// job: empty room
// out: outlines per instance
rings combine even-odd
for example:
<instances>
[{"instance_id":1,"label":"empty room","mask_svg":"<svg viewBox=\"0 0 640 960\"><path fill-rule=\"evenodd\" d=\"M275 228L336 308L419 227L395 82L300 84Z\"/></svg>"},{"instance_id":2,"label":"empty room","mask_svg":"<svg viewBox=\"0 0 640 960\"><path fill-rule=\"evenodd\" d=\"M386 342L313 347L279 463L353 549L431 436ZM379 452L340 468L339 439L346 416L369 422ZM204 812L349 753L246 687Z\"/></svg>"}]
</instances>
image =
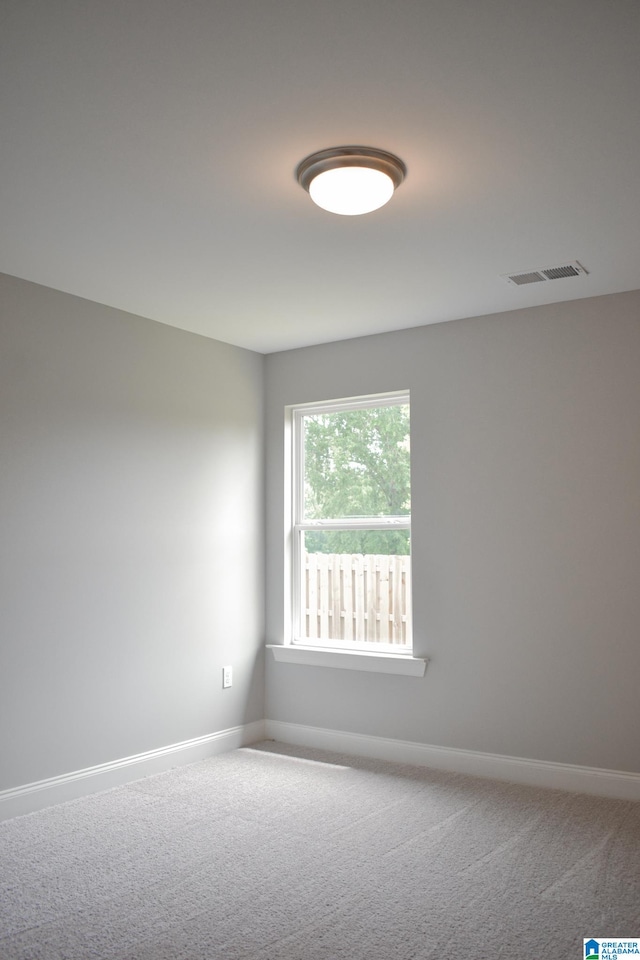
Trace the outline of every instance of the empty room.
<instances>
[{"instance_id":1,"label":"empty room","mask_svg":"<svg viewBox=\"0 0 640 960\"><path fill-rule=\"evenodd\" d=\"M5 960L413 960L552 957L566 960L640 955L640 6L633 0L543 0L534 8L506 0L165 1L5 0L0 6L0 959Z\"/></svg>"}]
</instances>

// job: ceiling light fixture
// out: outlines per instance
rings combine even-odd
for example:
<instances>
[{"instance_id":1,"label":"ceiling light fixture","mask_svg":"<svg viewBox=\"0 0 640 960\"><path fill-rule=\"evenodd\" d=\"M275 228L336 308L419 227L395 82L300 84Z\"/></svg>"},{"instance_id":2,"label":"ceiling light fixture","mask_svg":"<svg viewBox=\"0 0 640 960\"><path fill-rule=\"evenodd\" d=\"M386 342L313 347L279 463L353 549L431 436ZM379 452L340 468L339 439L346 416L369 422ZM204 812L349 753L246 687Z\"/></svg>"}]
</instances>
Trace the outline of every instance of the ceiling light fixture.
<instances>
[{"instance_id":1,"label":"ceiling light fixture","mask_svg":"<svg viewBox=\"0 0 640 960\"><path fill-rule=\"evenodd\" d=\"M297 167L296 176L299 183L306 190L317 205L330 212L349 216L365 214L379 208L389 201L406 176L406 165L396 156L385 151L367 147L347 146L322 150L306 157Z\"/></svg>"}]
</instances>

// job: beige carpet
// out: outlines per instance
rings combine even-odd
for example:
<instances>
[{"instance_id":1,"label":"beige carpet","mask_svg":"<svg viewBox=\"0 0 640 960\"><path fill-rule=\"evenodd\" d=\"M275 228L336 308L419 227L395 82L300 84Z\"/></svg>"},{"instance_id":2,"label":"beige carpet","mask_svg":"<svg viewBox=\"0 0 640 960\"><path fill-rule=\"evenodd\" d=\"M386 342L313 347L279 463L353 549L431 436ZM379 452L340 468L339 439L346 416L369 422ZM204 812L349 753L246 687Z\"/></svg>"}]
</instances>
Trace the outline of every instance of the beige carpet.
<instances>
[{"instance_id":1,"label":"beige carpet","mask_svg":"<svg viewBox=\"0 0 640 960\"><path fill-rule=\"evenodd\" d=\"M266 742L0 824L0 959L5 960L380 960L481 960L485 958L581 960L583 937L640 937L640 804L522 787Z\"/></svg>"}]
</instances>

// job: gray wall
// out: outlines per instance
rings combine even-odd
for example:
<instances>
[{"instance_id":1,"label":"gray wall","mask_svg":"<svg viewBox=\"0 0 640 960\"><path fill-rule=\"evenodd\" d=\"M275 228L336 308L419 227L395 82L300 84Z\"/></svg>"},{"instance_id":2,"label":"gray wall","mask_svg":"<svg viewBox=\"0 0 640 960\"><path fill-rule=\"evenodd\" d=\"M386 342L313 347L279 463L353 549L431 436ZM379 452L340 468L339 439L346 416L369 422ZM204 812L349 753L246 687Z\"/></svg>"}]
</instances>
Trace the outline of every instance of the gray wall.
<instances>
[{"instance_id":1,"label":"gray wall","mask_svg":"<svg viewBox=\"0 0 640 960\"><path fill-rule=\"evenodd\" d=\"M267 657L267 718L444 746L630 771L640 771L640 354L640 291L443 324L272 355L266 358L267 435L267 632L270 643L283 640L283 408L287 404L410 388L412 399L413 553L415 650L432 658L424 680L284 664Z\"/></svg>"},{"instance_id":2,"label":"gray wall","mask_svg":"<svg viewBox=\"0 0 640 960\"><path fill-rule=\"evenodd\" d=\"M227 729L264 717L263 634L262 356L21 281L0 275L0 790ZM234 687L221 690L221 667L228 662L234 665Z\"/></svg>"},{"instance_id":3,"label":"gray wall","mask_svg":"<svg viewBox=\"0 0 640 960\"><path fill-rule=\"evenodd\" d=\"M0 276L0 790L197 737L265 717L263 665L262 434L263 362L267 373L267 639L283 640L283 406L291 403L409 388L412 398L415 651L432 657L424 680L275 663L267 656L267 716L272 719L461 748L634 771L640 770L640 588L640 291L444 324L262 357L9 277ZM234 687L223 692L219 675L225 662L234 664Z\"/></svg>"}]
</instances>

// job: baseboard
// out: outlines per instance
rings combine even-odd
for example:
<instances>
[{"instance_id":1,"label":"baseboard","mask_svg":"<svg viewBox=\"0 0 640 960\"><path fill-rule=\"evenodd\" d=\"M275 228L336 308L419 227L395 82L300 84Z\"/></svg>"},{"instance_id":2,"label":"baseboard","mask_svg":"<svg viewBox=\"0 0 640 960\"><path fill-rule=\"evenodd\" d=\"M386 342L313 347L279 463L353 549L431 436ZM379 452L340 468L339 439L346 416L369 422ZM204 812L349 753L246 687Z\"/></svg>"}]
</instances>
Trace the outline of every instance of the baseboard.
<instances>
[{"instance_id":1,"label":"baseboard","mask_svg":"<svg viewBox=\"0 0 640 960\"><path fill-rule=\"evenodd\" d=\"M59 803L136 780L149 775L235 749L265 739L264 721L257 721L206 735L117 760L2 791L0 791L0 821L32 812Z\"/></svg>"},{"instance_id":2,"label":"baseboard","mask_svg":"<svg viewBox=\"0 0 640 960\"><path fill-rule=\"evenodd\" d=\"M601 769L470 751L345 732L271 720L265 720L265 734L267 738L297 745L327 749L347 754L416 765L528 785L551 788L627 800L640 800L640 773Z\"/></svg>"},{"instance_id":3,"label":"baseboard","mask_svg":"<svg viewBox=\"0 0 640 960\"><path fill-rule=\"evenodd\" d=\"M626 800L640 800L640 774L505 756L437 746L270 720L263 720L220 731L125 758L9 789L0 792L0 821L136 780L146 776L257 742L266 738L302 746L317 747L347 754L422 766L530 785L566 790Z\"/></svg>"}]
</instances>

